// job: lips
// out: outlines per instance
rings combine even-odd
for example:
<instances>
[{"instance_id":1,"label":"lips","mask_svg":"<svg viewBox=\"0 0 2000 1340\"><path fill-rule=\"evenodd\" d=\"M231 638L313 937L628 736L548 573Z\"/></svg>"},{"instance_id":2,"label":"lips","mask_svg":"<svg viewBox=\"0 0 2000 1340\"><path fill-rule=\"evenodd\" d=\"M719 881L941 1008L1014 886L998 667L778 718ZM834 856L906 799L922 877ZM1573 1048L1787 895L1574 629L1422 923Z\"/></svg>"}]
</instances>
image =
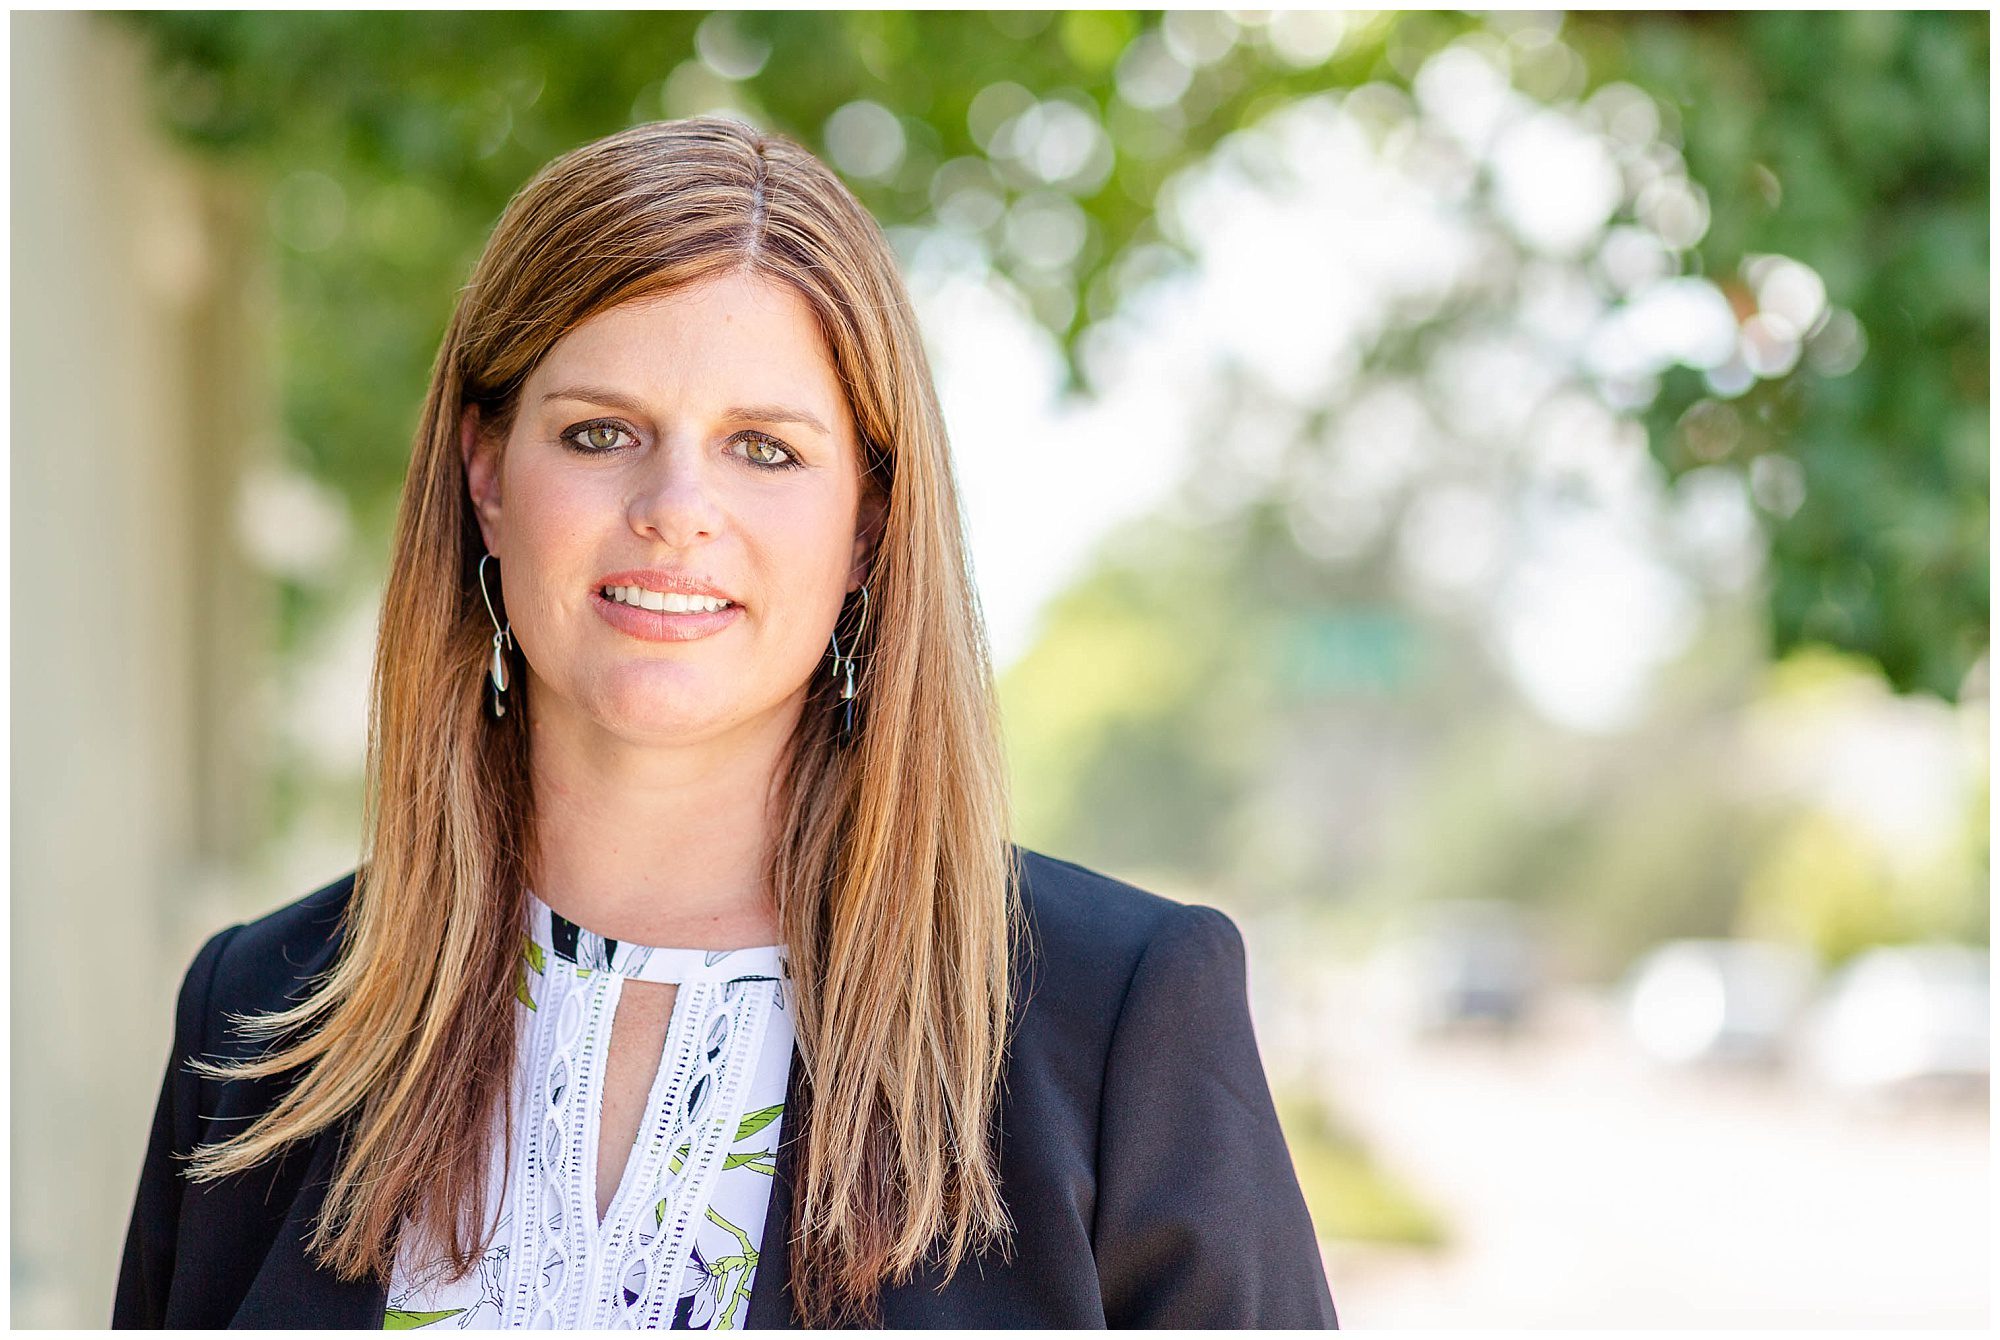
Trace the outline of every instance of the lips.
<instances>
[{"instance_id":1,"label":"lips","mask_svg":"<svg viewBox=\"0 0 2000 1340\"><path fill-rule=\"evenodd\" d=\"M738 606L743 603L728 591L708 578L697 574L666 569L647 568L622 570L605 574L596 580L593 590L600 593L605 587L622 586L637 587L664 594L673 593L714 597Z\"/></svg>"},{"instance_id":2,"label":"lips","mask_svg":"<svg viewBox=\"0 0 2000 1340\"><path fill-rule=\"evenodd\" d=\"M601 591L593 591L590 596L592 607L614 629L638 639L651 642L688 642L710 637L728 628L743 617L743 607L733 604L712 612L681 612L643 609L606 598Z\"/></svg>"}]
</instances>

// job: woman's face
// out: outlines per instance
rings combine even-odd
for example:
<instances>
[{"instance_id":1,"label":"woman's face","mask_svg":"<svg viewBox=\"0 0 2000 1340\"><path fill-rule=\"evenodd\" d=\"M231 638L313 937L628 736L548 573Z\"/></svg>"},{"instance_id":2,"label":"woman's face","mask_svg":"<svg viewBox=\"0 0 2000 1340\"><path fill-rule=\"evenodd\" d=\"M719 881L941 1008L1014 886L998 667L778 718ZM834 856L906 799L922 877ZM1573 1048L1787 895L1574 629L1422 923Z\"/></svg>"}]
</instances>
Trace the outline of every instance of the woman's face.
<instances>
[{"instance_id":1,"label":"woman's face","mask_svg":"<svg viewBox=\"0 0 2000 1340\"><path fill-rule=\"evenodd\" d=\"M526 381L504 451L479 436L474 414L461 425L468 480L487 547L498 560L505 610L527 672L538 728L584 720L633 743L686 743L762 726L788 731L824 658L844 596L862 583L881 509L878 490L864 490L850 407L810 309L796 291L768 278L733 275L601 312L562 337ZM701 612L699 592L728 600L720 612ZM695 609L674 609L691 592Z\"/></svg>"}]
</instances>

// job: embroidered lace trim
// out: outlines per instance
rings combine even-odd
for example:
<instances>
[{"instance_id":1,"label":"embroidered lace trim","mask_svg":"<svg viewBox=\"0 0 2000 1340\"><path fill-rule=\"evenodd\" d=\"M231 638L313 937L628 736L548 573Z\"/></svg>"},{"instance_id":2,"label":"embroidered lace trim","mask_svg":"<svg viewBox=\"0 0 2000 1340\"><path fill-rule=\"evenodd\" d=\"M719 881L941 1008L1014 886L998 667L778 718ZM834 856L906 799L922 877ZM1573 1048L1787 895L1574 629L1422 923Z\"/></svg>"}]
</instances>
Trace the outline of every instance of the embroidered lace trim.
<instances>
[{"instance_id":1,"label":"embroidered lace trim","mask_svg":"<svg viewBox=\"0 0 2000 1340\"><path fill-rule=\"evenodd\" d=\"M428 1280L429 1269L399 1258L386 1324L588 1329L741 1327L755 1270L764 1199L773 1173L792 1029L782 946L710 951L619 943L568 923L530 892L518 991L523 1027L510 1100L515 1113L513 1147L495 1144L496 1232L475 1274L458 1281ZM602 1088L614 1015L627 980L676 983L678 992L642 1124L601 1222L596 1213Z\"/></svg>"}]
</instances>

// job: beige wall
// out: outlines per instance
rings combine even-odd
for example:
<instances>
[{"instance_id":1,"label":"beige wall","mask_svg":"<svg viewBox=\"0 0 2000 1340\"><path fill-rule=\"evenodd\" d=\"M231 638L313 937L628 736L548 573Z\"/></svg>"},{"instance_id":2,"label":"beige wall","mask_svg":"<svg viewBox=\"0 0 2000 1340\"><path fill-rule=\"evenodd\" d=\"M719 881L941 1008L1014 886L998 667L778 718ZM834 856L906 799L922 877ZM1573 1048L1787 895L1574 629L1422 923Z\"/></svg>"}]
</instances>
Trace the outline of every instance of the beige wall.
<instances>
[{"instance_id":1,"label":"beige wall","mask_svg":"<svg viewBox=\"0 0 2000 1340\"><path fill-rule=\"evenodd\" d=\"M257 397L259 362L243 193L208 173L154 129L141 51L125 31L103 17L78 13L12 14L13 365L11 369L12 717L11 905L13 1317L16 1326L104 1326L150 1114L167 1056L177 979L205 933L241 915L240 877L257 825L255 678L262 664L265 598L230 537L235 480L268 421Z\"/></svg>"}]
</instances>

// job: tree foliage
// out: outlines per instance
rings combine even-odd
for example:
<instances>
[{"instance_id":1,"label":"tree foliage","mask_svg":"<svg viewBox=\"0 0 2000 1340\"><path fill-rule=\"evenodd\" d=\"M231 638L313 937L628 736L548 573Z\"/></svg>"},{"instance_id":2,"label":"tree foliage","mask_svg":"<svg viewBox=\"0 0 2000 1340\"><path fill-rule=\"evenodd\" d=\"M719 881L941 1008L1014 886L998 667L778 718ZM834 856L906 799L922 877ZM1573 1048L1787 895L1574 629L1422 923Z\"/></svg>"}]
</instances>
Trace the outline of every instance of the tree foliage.
<instances>
[{"instance_id":1,"label":"tree foliage","mask_svg":"<svg viewBox=\"0 0 2000 1340\"><path fill-rule=\"evenodd\" d=\"M1231 134L1306 95L1376 82L1407 87L1427 56L1470 28L1536 22L1535 16L1388 12L1351 18L1282 13L1253 24L1206 12L155 12L127 15L154 47L161 114L180 135L264 183L280 292L284 418L301 468L334 484L358 512L364 536L385 533L428 366L455 290L507 196L553 154L638 120L731 107L828 155L889 227L949 226L977 237L993 269L1019 287L1074 361L1083 336L1177 249L1157 210L1165 185ZM1820 640L1876 658L1899 688L1952 696L1987 642L1987 17L1982 13L1594 14L1562 21L1590 89L1621 78L1652 92L1669 111L1710 215L1692 260L1748 313L1756 258L1780 253L1810 264L1858 326L1841 334L1863 354L1850 370L1815 361L1723 391L1690 368L1668 373L1647 413L1654 451L1671 472L1729 463L1802 500L1769 508L1774 649Z\"/></svg>"},{"instance_id":2,"label":"tree foliage","mask_svg":"<svg viewBox=\"0 0 2000 1340\"><path fill-rule=\"evenodd\" d=\"M1746 256L1777 252L1811 264L1837 302L1857 317L1866 354L1840 375L1825 375L1808 360L1792 375L1755 384L1728 412L1736 426L1707 454L1687 428L1720 406L1690 375L1670 381L1649 414L1656 447L1672 470L1778 452L1798 466L1803 489L1798 510L1774 524L1770 621L1778 650L1816 641L1873 656L1900 690L1926 689L1950 700L1988 642L1989 224L1988 16L1984 13L1760 12L1639 23L1631 35L1631 77L1680 109L1690 173L1707 188L1713 218L1698 255L1741 306L1752 305L1742 278Z\"/></svg>"}]
</instances>

